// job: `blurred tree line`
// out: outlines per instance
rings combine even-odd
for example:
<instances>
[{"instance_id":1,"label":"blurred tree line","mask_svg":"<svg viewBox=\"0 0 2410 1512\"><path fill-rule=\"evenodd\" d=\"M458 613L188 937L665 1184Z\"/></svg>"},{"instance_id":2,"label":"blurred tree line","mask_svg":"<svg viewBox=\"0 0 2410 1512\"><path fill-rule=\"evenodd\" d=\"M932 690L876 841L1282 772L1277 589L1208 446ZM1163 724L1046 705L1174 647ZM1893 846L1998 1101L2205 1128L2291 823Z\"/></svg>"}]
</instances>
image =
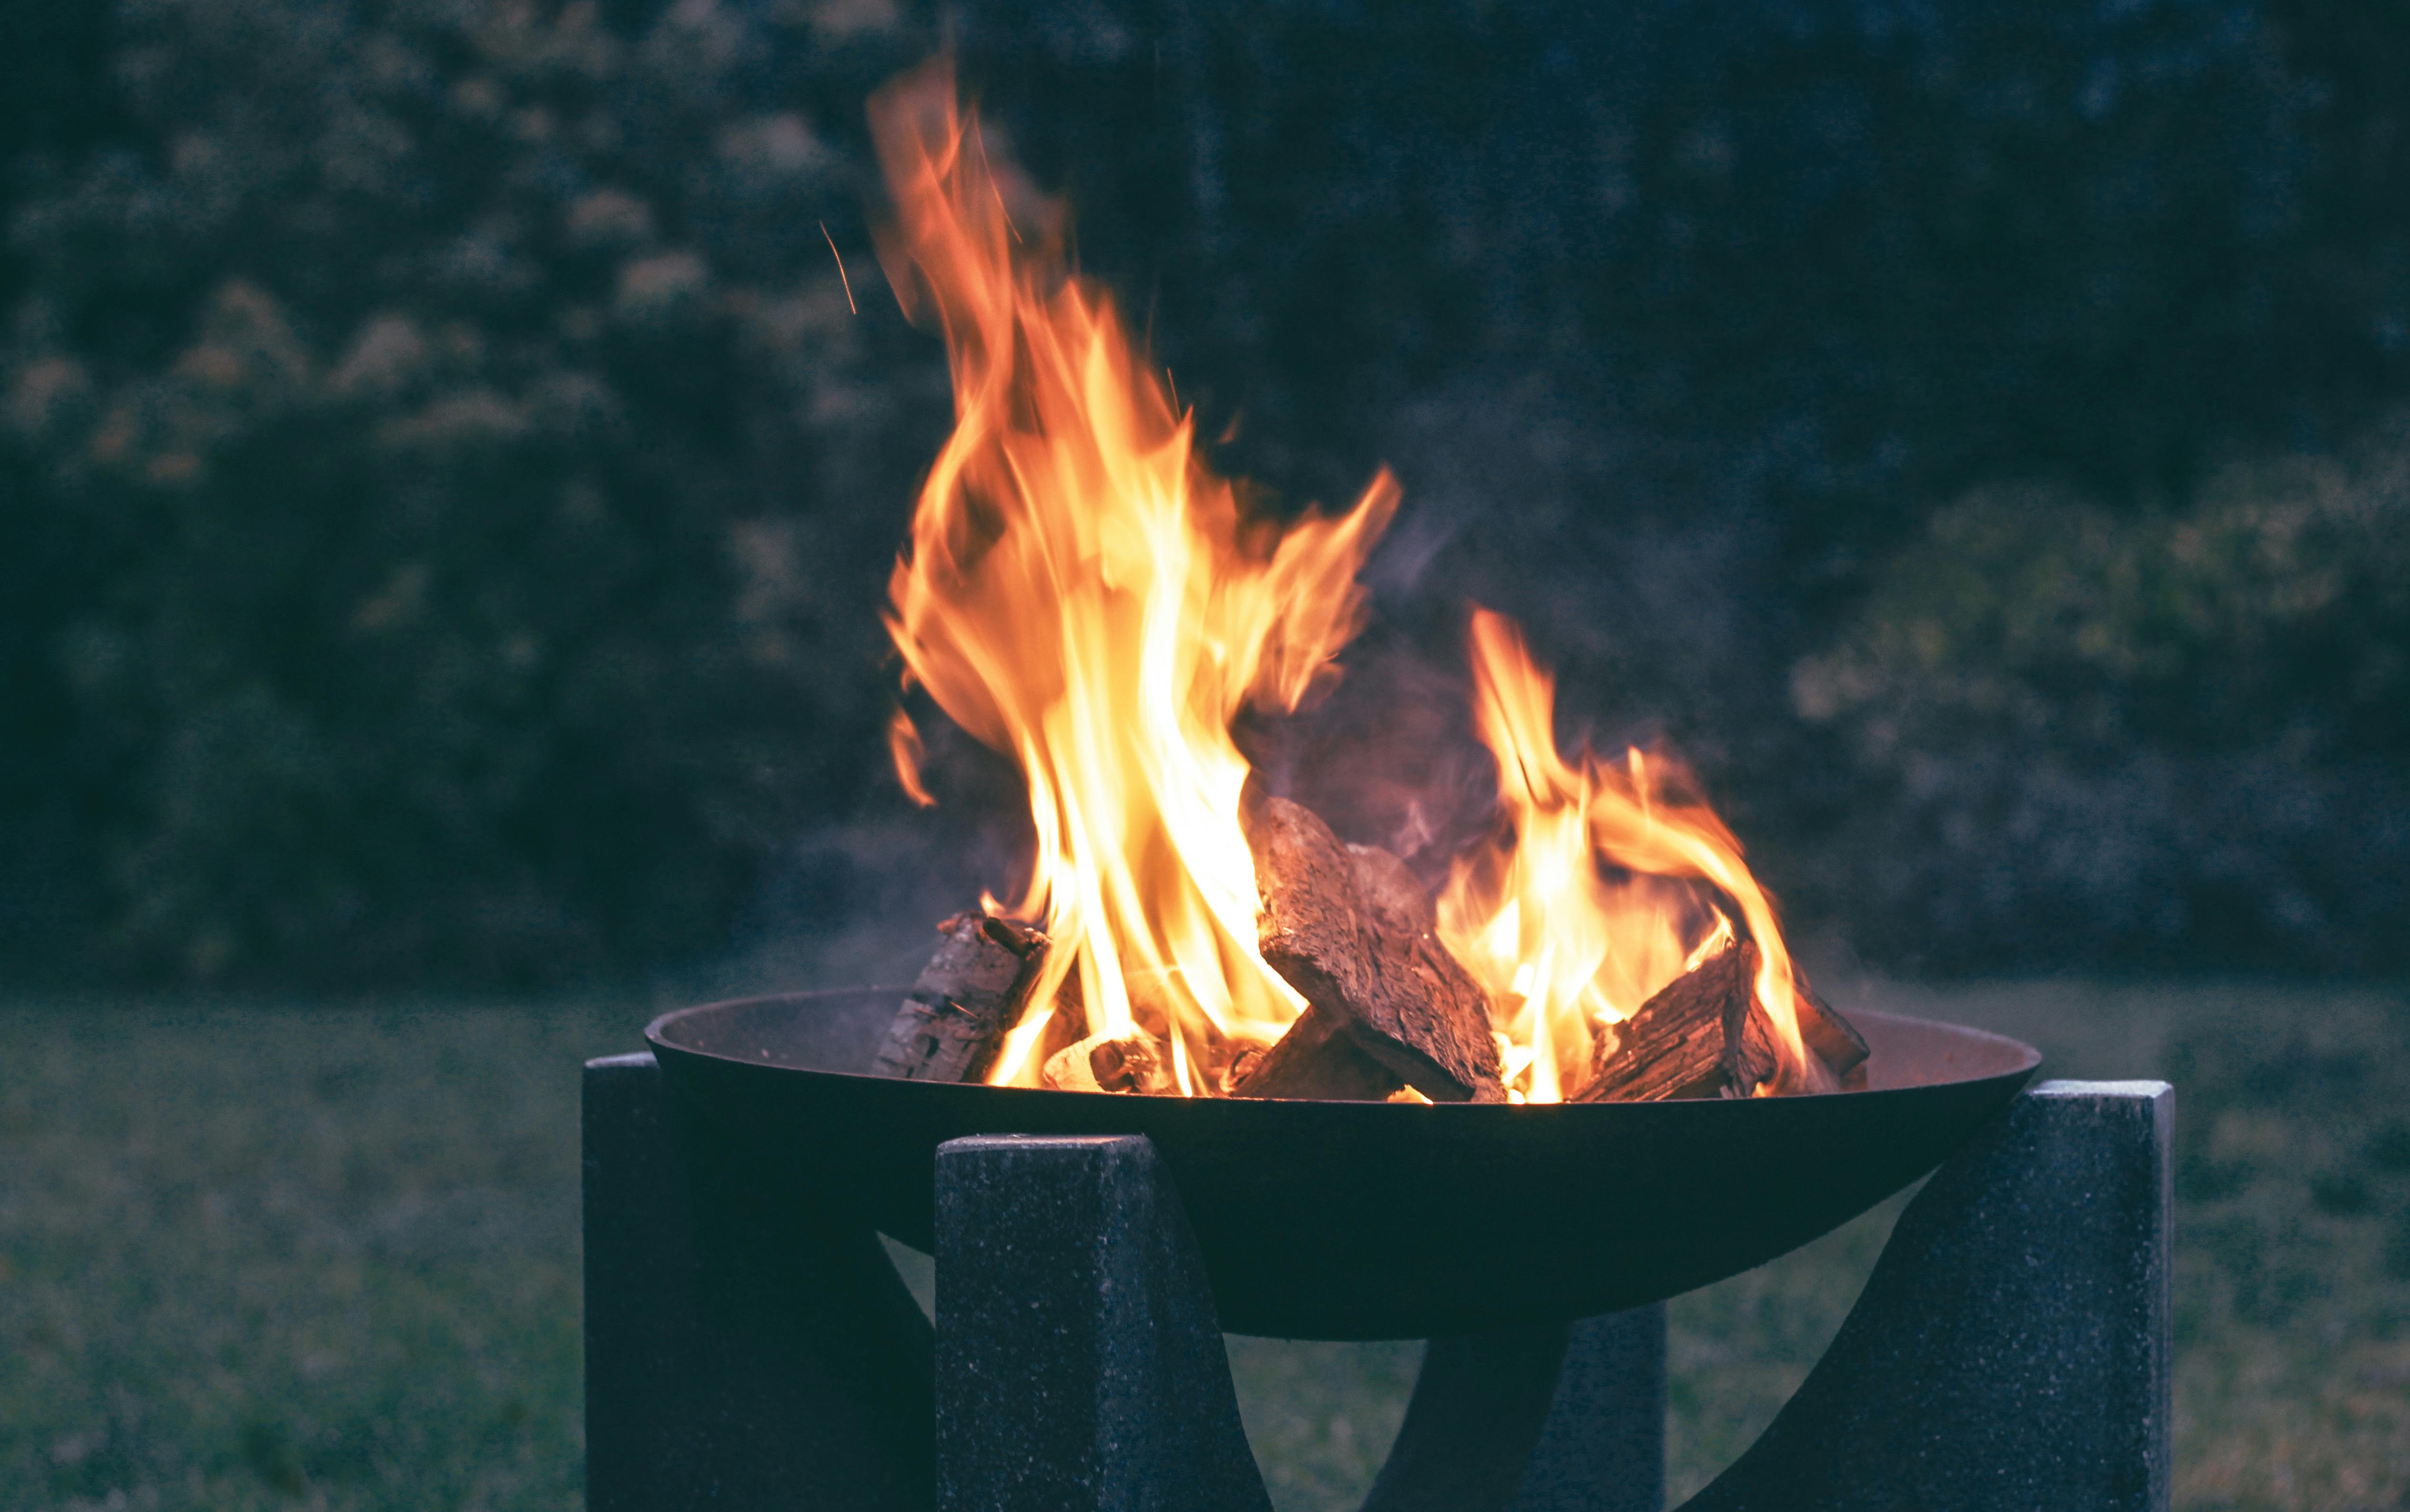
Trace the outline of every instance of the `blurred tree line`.
<instances>
[{"instance_id":1,"label":"blurred tree line","mask_svg":"<svg viewBox=\"0 0 2410 1512\"><path fill-rule=\"evenodd\" d=\"M1292 499L1345 495L1385 457L1405 478L1409 512L1378 564L1372 662L1451 663L1468 594L1519 614L1564 673L1567 731L1667 740L1691 756L1792 906L1897 965L2399 965L2406 934L2409 441L2389 416L2410 376L2410 11L2327 0L1751 0L1729 7L998 1L937 14L883 0L123 0L109 7L0 3L0 952L67 971L298 981L553 981L710 952L803 835L882 800L882 569L948 411L936 353L901 322L867 255L876 191L861 127L866 92L947 38L1011 147L1072 200L1082 263L1117 285L1233 467Z\"/></svg>"},{"instance_id":2,"label":"blurred tree line","mask_svg":"<svg viewBox=\"0 0 2410 1512\"><path fill-rule=\"evenodd\" d=\"M876 720L877 600L911 462L886 463L889 437L941 434L944 402L919 341L892 353L849 311L820 221L859 249L866 193L857 146L864 93L907 61L887 17L636 6L134 0L114 8L12 7L35 46L11 49L6 426L7 927L19 944L110 967L218 979L528 981L652 962L713 942L755 883L766 838L859 789Z\"/></svg>"}]
</instances>

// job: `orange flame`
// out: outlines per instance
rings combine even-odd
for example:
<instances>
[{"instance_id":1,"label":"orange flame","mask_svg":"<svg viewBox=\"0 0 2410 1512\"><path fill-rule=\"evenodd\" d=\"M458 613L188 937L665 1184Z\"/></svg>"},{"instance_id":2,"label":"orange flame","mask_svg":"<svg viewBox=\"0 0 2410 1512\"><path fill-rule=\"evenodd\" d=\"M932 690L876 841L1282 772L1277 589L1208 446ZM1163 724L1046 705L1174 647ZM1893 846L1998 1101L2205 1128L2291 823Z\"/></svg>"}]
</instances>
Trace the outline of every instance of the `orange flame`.
<instances>
[{"instance_id":1,"label":"orange flame","mask_svg":"<svg viewBox=\"0 0 2410 1512\"><path fill-rule=\"evenodd\" d=\"M1780 1089L1833 1090L1831 1076L1801 1045L1794 1007L1794 972L1769 899L1742 862L1739 844L1704 803L1678 791L1664 764L1632 749L1619 767L1583 752L1571 766L1559 756L1553 734L1553 678L1534 664L1516 625L1491 611L1475 610L1470 630L1477 729L1499 764L1501 832L1491 843L1459 861L1438 908L1440 938L1491 994L1509 1089L1530 1101L1560 1101L1586 1080L1593 1039L1605 1026L1633 1015L1653 993L1701 959L1734 929L1723 909L1736 909L1760 952L1755 995L1777 1032Z\"/></svg>"},{"instance_id":2,"label":"orange flame","mask_svg":"<svg viewBox=\"0 0 2410 1512\"><path fill-rule=\"evenodd\" d=\"M1253 863L1238 814L1248 766L1228 732L1246 704L1292 710L1359 623L1358 567L1398 502L1385 472L1345 514L1308 516L1285 529L1250 516L1196 454L1192 417L1137 356L1108 296L1065 269L1043 205L1015 222L1007 206L1031 197L988 161L975 125L957 117L951 72L939 64L893 85L873 103L874 131L899 219L881 254L899 297L931 313L946 337L958 421L927 479L890 585L889 630L913 680L973 736L1016 759L1026 780L1038 850L1026 888L1009 911L1041 924L1056 941L1032 1001L1046 1005L1073 974L1093 1031L1125 1032L1134 1024L1170 1040L1176 1083L1189 1095L1209 1090L1197 1062L1212 1046L1275 1040L1303 1004L1258 955ZM1027 1083L1048 1012L1036 1010L1009 1039L990 1080ZM906 724L891 734L900 778L918 794L918 744Z\"/></svg>"}]
</instances>

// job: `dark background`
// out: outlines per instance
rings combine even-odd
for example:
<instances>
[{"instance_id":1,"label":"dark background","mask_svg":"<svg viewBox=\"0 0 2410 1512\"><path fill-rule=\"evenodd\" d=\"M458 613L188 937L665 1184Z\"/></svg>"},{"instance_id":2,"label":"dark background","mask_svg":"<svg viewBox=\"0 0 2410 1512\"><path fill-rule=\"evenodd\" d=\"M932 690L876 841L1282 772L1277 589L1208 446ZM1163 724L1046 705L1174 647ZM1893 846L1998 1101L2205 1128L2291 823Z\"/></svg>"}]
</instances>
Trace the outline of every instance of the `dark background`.
<instances>
[{"instance_id":1,"label":"dark background","mask_svg":"<svg viewBox=\"0 0 2410 1512\"><path fill-rule=\"evenodd\" d=\"M2410 8L2336 0L1550 5L982 5L945 16L871 0L500 5L472 0L131 0L113 6L0 5L0 958L19 980L519 988L624 976L854 922L914 843L1012 805L993 766L940 740L941 817L907 823L878 739L893 690L877 615L915 481L948 421L940 352L900 318L868 253L878 197L862 124L866 92L951 38L967 81L1040 183L1069 194L1082 265L1110 282L1270 508L1350 496L1384 459L1402 475L1408 506L1372 574L1379 615L1329 706L1264 741L1270 764L1351 831L1385 839L1403 790L1478 793L1454 688L1468 597L1517 613L1563 676L1562 734L1663 742L1689 757L1804 931L1890 969L2399 970L2410 931ZM820 224L845 252L863 310L849 314ZM1338 764L1382 780L1329 792Z\"/></svg>"}]
</instances>

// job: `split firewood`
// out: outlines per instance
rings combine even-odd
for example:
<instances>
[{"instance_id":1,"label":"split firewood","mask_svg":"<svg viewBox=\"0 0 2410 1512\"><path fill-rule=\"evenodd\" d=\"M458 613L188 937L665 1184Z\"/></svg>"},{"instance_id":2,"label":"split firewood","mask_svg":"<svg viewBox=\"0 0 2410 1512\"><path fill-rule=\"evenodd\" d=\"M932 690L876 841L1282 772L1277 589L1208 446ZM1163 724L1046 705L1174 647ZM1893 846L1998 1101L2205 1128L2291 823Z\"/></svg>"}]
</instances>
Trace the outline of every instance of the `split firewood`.
<instances>
[{"instance_id":1,"label":"split firewood","mask_svg":"<svg viewBox=\"0 0 2410 1512\"><path fill-rule=\"evenodd\" d=\"M1739 985L1726 996L1722 1010L1724 1044L1722 1059L1723 1083L1720 1093L1728 1098L1751 1097L1759 1085L1775 1081L1781 1067L1774 1028L1757 1000L1754 983L1760 962L1754 943L1744 940L1737 945Z\"/></svg>"},{"instance_id":2,"label":"split firewood","mask_svg":"<svg viewBox=\"0 0 2410 1512\"><path fill-rule=\"evenodd\" d=\"M1800 983L1796 997L1802 1040L1812 1054L1793 1078L1784 1078L1774 1027L1755 997L1754 983L1760 961L1752 941L1730 940L1717 952L1659 992L1629 1021L1602 1035L1594 1048L1591 1077L1570 1100L1655 1100L1673 1098L1749 1097L1761 1084L1779 1082L1784 1090L1825 1092L1864 1081L1865 1042L1841 1016Z\"/></svg>"},{"instance_id":3,"label":"split firewood","mask_svg":"<svg viewBox=\"0 0 2410 1512\"><path fill-rule=\"evenodd\" d=\"M1305 1032L1296 1054L1283 1057L1279 1044L1253 1070L1239 1095L1258 1097L1270 1072L1300 1058L1340 1055L1347 1041L1394 1076L1435 1101L1504 1101L1496 1042L1491 1037L1486 996L1466 971L1428 931L1385 928L1383 915L1397 912L1387 886L1377 888L1389 904L1375 911L1357 880L1360 867L1386 868L1380 859L1357 859L1312 811L1285 799L1266 797L1250 803L1242 814L1256 865L1260 910L1258 943L1264 957L1312 1006L1282 1042Z\"/></svg>"},{"instance_id":4,"label":"split firewood","mask_svg":"<svg viewBox=\"0 0 2410 1512\"><path fill-rule=\"evenodd\" d=\"M1808 1061L1780 1085L1782 1091L1817 1093L1861 1089L1866 1085L1865 1063L1869 1054L1866 1042L1840 1014L1811 991L1803 976L1794 975L1794 1014ZM1772 1025L1752 998L1743 1018L1728 1021L1726 1096L1747 1096L1746 1088L1774 1078L1778 1062ZM1743 1038L1731 1038L1735 1023Z\"/></svg>"},{"instance_id":5,"label":"split firewood","mask_svg":"<svg viewBox=\"0 0 2410 1512\"><path fill-rule=\"evenodd\" d=\"M1798 1023L1803 1040L1846 1087L1865 1084L1865 1065L1871 1052L1866 1040L1845 1017L1816 995L1802 975L1795 982Z\"/></svg>"},{"instance_id":6,"label":"split firewood","mask_svg":"<svg viewBox=\"0 0 2410 1512\"><path fill-rule=\"evenodd\" d=\"M1427 934L1435 927L1435 909L1428 892L1402 860L1386 850L1350 843L1345 847L1351 877L1366 914L1385 932L1410 936Z\"/></svg>"},{"instance_id":7,"label":"split firewood","mask_svg":"<svg viewBox=\"0 0 2410 1512\"><path fill-rule=\"evenodd\" d=\"M1281 1039L1268 1049L1241 1055L1227 1079L1226 1091L1237 1098L1381 1101L1406 1084L1401 1077L1363 1050L1339 1016L1311 1005Z\"/></svg>"},{"instance_id":8,"label":"split firewood","mask_svg":"<svg viewBox=\"0 0 2410 1512\"><path fill-rule=\"evenodd\" d=\"M1058 1090L1156 1095L1171 1095L1177 1091L1168 1047L1140 1030L1118 1037L1099 1033L1065 1048L1047 1061L1040 1075L1044 1086Z\"/></svg>"},{"instance_id":9,"label":"split firewood","mask_svg":"<svg viewBox=\"0 0 2410 1512\"><path fill-rule=\"evenodd\" d=\"M1735 940L1660 990L1632 1017L1600 1035L1594 1046L1590 1075L1569 1101L1644 1101L1719 1096L1728 1082L1726 1021L1735 1002L1744 1012L1751 1004L1757 953L1748 942Z\"/></svg>"},{"instance_id":10,"label":"split firewood","mask_svg":"<svg viewBox=\"0 0 2410 1512\"><path fill-rule=\"evenodd\" d=\"M1020 1021L1045 960L1050 942L1043 933L1014 922L973 912L951 917L939 926L940 942L903 1003L874 1062L874 1073L904 1079L957 1083L977 1081L987 1072L1007 1033Z\"/></svg>"}]
</instances>

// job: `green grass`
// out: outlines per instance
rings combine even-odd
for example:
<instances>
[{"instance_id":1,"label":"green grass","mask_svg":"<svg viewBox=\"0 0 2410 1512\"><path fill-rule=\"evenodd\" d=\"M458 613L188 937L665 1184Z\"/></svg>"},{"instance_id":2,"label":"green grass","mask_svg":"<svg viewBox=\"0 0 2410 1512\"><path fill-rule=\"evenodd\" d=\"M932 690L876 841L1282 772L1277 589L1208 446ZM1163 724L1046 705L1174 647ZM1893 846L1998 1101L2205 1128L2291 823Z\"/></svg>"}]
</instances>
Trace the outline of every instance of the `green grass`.
<instances>
[{"instance_id":1,"label":"green grass","mask_svg":"<svg viewBox=\"0 0 2410 1512\"><path fill-rule=\"evenodd\" d=\"M535 1009L403 1003L331 1008L220 1003L21 1004L0 1010L0 1507L568 1508L581 1504L576 1199L577 1062L633 1044L646 1004ZM1868 986L1851 999L1996 1026L2042 1044L2054 1075L2169 1074L2179 1083L2178 1502L2192 1509L2392 1507L2410 1496L2410 1111L2404 999L2395 991L2239 985L2170 988L2048 982L1935 989ZM1838 1327L1895 1214L1895 1202L1790 1258L1675 1303L1671 1472L1677 1494L1700 1486L1760 1430ZM1248 1426L1284 1512L1353 1505L1394 1433L1418 1354L1414 1345L1313 1345L1232 1341Z\"/></svg>"}]
</instances>

